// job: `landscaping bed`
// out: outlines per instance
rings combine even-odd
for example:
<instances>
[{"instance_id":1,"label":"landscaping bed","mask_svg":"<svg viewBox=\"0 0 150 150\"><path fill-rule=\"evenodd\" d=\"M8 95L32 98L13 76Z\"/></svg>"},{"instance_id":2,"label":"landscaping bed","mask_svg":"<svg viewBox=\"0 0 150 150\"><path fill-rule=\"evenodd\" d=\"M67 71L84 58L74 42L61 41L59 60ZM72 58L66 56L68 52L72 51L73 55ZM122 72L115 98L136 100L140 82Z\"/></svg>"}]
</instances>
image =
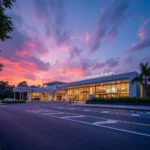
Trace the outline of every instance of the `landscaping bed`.
<instances>
[{"instance_id":1,"label":"landscaping bed","mask_svg":"<svg viewBox=\"0 0 150 150\"><path fill-rule=\"evenodd\" d=\"M147 104L145 105L150 105L150 98L144 99L146 98L131 97L120 97L118 98L94 98L90 100L87 100L86 103L89 104L126 104L128 105L135 104L139 105L138 104L142 105L140 104L144 105Z\"/></svg>"},{"instance_id":2,"label":"landscaping bed","mask_svg":"<svg viewBox=\"0 0 150 150\"><path fill-rule=\"evenodd\" d=\"M13 101L5 100L1 100L1 103L13 104L16 103L25 103L27 101L25 100L11 100Z\"/></svg>"}]
</instances>

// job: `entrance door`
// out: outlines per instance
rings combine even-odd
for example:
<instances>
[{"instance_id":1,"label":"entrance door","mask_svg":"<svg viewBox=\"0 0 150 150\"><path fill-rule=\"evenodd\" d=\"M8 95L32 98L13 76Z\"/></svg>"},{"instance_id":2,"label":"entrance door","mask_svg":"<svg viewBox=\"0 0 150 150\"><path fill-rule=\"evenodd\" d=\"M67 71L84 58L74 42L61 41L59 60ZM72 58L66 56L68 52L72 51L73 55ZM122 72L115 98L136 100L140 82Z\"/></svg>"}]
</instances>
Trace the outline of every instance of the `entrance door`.
<instances>
[{"instance_id":1,"label":"entrance door","mask_svg":"<svg viewBox=\"0 0 150 150\"><path fill-rule=\"evenodd\" d=\"M57 100L62 100L62 95L57 95Z\"/></svg>"},{"instance_id":2,"label":"entrance door","mask_svg":"<svg viewBox=\"0 0 150 150\"><path fill-rule=\"evenodd\" d=\"M43 100L46 101L48 100L48 97L46 92L44 92L43 95Z\"/></svg>"}]
</instances>

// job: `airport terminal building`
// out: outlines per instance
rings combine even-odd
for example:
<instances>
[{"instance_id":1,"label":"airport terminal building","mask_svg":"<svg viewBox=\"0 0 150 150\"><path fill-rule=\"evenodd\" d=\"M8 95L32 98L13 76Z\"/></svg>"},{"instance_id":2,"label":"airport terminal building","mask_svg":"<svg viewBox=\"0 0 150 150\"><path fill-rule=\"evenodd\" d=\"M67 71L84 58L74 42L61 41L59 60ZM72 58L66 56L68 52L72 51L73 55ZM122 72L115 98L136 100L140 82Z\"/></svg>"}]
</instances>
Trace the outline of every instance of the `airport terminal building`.
<instances>
[{"instance_id":1,"label":"airport terminal building","mask_svg":"<svg viewBox=\"0 0 150 150\"><path fill-rule=\"evenodd\" d=\"M15 97L16 92L20 92L20 99L24 98L23 97L23 93L27 92L27 98L30 102L33 99L43 101L50 101L65 100L69 100L70 98L75 100L84 101L89 99L92 97L101 97L105 98L116 97L143 97L143 85L137 82L138 83L131 84L132 79L140 75L136 72L132 72L128 73L120 74L116 75L106 76L95 78L90 79L86 79L74 82L66 83L58 81L49 82L43 84L43 88L22 87L17 87L13 89L14 93L14 99Z\"/></svg>"}]
</instances>

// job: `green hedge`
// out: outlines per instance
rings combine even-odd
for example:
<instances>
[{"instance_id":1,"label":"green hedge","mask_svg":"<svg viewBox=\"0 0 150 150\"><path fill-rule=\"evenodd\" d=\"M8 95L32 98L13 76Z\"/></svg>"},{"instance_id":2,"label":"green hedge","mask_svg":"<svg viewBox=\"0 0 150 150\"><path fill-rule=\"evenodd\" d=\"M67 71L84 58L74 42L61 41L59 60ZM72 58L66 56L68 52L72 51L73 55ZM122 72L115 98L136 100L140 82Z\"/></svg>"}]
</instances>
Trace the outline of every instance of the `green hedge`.
<instances>
[{"instance_id":1,"label":"green hedge","mask_svg":"<svg viewBox=\"0 0 150 150\"><path fill-rule=\"evenodd\" d=\"M86 103L99 102L107 102L110 103L108 102L119 103L150 103L150 98L144 99L145 98L133 97L119 97L117 98L94 98L90 100L87 100Z\"/></svg>"},{"instance_id":2,"label":"green hedge","mask_svg":"<svg viewBox=\"0 0 150 150\"><path fill-rule=\"evenodd\" d=\"M16 100L10 101L12 100L8 101L10 100L1 100L1 103L6 103L10 104L17 103L25 103L27 101L25 100Z\"/></svg>"}]
</instances>

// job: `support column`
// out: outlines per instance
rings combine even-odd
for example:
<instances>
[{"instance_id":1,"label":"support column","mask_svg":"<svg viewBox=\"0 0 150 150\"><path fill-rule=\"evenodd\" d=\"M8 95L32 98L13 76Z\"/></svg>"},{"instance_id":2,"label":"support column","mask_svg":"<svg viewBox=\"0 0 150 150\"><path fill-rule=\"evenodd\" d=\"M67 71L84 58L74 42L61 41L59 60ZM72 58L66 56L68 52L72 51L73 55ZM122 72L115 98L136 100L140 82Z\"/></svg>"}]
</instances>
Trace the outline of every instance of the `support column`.
<instances>
[{"instance_id":1,"label":"support column","mask_svg":"<svg viewBox=\"0 0 150 150\"><path fill-rule=\"evenodd\" d=\"M57 99L57 94L55 92L54 97L54 101L58 100Z\"/></svg>"},{"instance_id":2,"label":"support column","mask_svg":"<svg viewBox=\"0 0 150 150\"><path fill-rule=\"evenodd\" d=\"M21 90L20 92L20 101L21 99Z\"/></svg>"},{"instance_id":3,"label":"support column","mask_svg":"<svg viewBox=\"0 0 150 150\"><path fill-rule=\"evenodd\" d=\"M39 97L40 95L40 101L43 101L43 93L40 93Z\"/></svg>"},{"instance_id":4,"label":"support column","mask_svg":"<svg viewBox=\"0 0 150 150\"><path fill-rule=\"evenodd\" d=\"M27 100L31 102L31 92L27 92Z\"/></svg>"},{"instance_id":5,"label":"support column","mask_svg":"<svg viewBox=\"0 0 150 150\"><path fill-rule=\"evenodd\" d=\"M53 95L54 94L50 93L50 101L53 101Z\"/></svg>"},{"instance_id":6,"label":"support column","mask_svg":"<svg viewBox=\"0 0 150 150\"><path fill-rule=\"evenodd\" d=\"M22 100L24 100L24 96L23 98L24 93L22 91Z\"/></svg>"},{"instance_id":7,"label":"support column","mask_svg":"<svg viewBox=\"0 0 150 150\"><path fill-rule=\"evenodd\" d=\"M65 101L68 101L68 93L66 89L65 92Z\"/></svg>"},{"instance_id":8,"label":"support column","mask_svg":"<svg viewBox=\"0 0 150 150\"><path fill-rule=\"evenodd\" d=\"M52 95L52 101L56 100L55 99L55 93L52 93L51 97Z\"/></svg>"},{"instance_id":9,"label":"support column","mask_svg":"<svg viewBox=\"0 0 150 150\"><path fill-rule=\"evenodd\" d=\"M48 101L51 101L51 94L49 93L47 93L47 97Z\"/></svg>"},{"instance_id":10,"label":"support column","mask_svg":"<svg viewBox=\"0 0 150 150\"><path fill-rule=\"evenodd\" d=\"M16 99L16 92L14 92L14 99Z\"/></svg>"}]
</instances>

